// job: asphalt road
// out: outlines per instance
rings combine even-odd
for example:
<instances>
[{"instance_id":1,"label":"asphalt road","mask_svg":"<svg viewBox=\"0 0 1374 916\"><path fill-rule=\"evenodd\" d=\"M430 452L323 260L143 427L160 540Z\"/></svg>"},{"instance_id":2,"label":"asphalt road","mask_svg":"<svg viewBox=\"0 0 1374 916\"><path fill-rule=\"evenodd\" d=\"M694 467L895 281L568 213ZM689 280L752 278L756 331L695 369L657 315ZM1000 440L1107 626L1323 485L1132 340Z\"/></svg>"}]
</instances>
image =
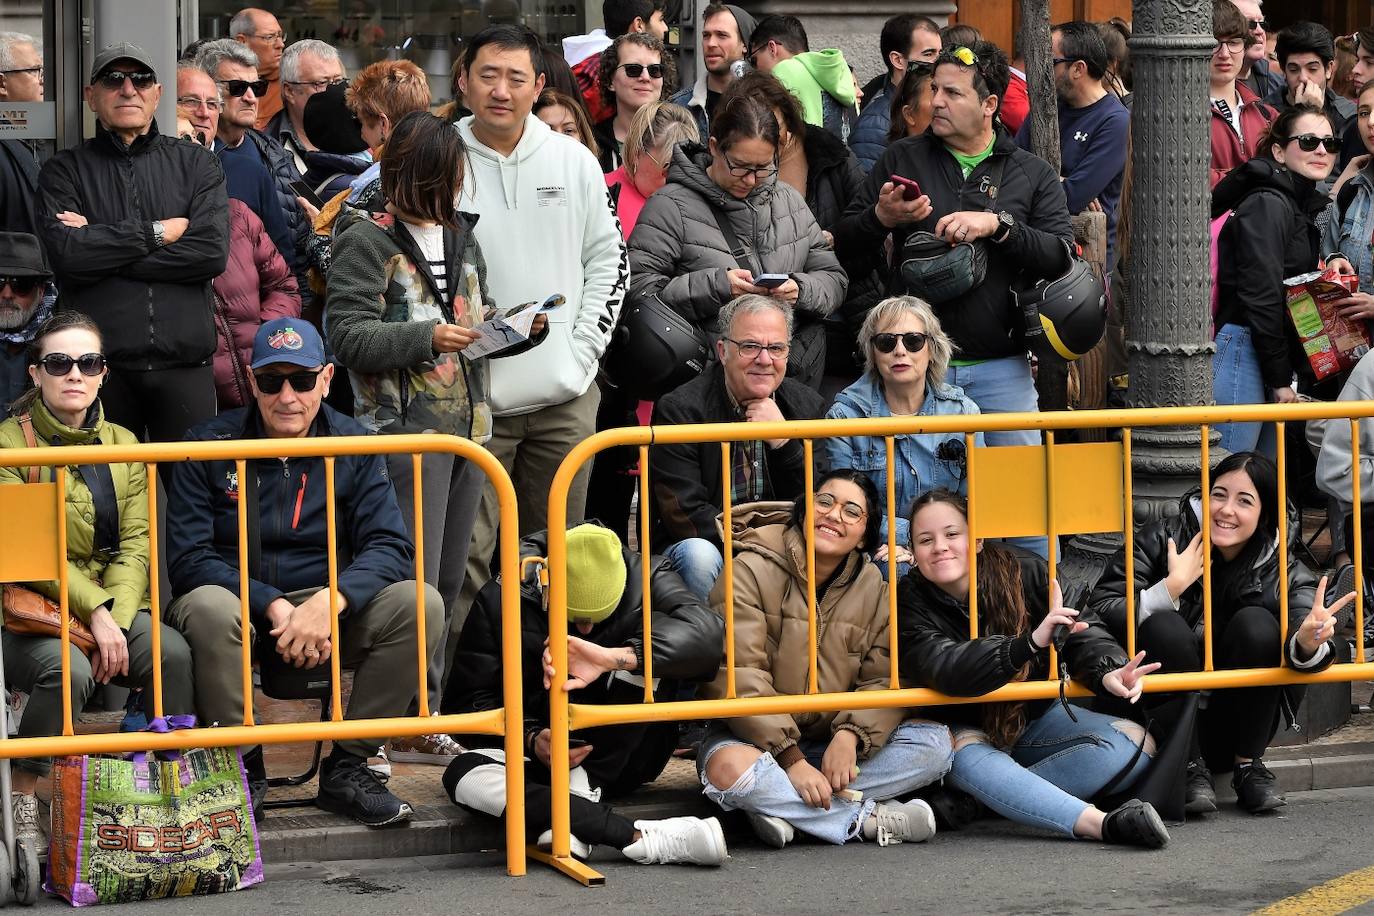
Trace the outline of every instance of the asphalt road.
<instances>
[{"instance_id":1,"label":"asphalt road","mask_svg":"<svg viewBox=\"0 0 1374 916\"><path fill-rule=\"evenodd\" d=\"M1293 794L1280 815L1256 818L1227 809L1202 822L1173 830L1171 845L1155 853L1045 837L1001 822L984 822L960 833L941 835L928 844L883 848L861 843L839 848L803 843L778 851L737 841L730 860L720 869L636 866L610 852L593 860L607 876L606 887L587 889L533 862L525 878L507 878L497 856L483 855L270 867L266 884L238 894L136 905L136 911L149 914L270 913L279 916L364 916L446 914L520 916L560 916L564 914L682 914L686 916L750 913L822 914L1021 913L1049 916L1056 914L1166 912L1173 914L1251 912L1330 881L1321 900L1290 904L1288 912L1374 914L1374 787ZM38 909L66 905L48 899Z\"/></svg>"}]
</instances>

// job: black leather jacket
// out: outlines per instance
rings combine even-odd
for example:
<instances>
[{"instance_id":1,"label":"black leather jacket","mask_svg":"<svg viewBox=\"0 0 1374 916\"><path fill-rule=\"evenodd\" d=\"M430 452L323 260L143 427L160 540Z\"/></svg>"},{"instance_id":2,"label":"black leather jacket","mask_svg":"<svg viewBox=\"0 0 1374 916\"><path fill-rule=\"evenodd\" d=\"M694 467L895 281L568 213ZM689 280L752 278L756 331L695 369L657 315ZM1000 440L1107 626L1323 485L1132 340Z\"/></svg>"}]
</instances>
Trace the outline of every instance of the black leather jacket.
<instances>
[{"instance_id":1,"label":"black leather jacket","mask_svg":"<svg viewBox=\"0 0 1374 916\"><path fill-rule=\"evenodd\" d=\"M724 651L724 621L692 592L660 556L651 557L651 606L652 674L660 680L659 697L671 698L670 681L708 681L717 674ZM462 629L442 705L446 714L491 710L502 706L501 613L501 580L498 575L481 590ZM543 684L542 658L548 633L548 615L532 569L521 585L521 659L525 736L549 725L548 696ZM623 549L627 572L626 588L618 607L604 620L582 638L603 646L632 648L643 661L643 608L642 567L639 553ZM623 684L616 690L610 677L605 675L571 695L572 702L588 705L627 701ZM540 531L521 540L521 557L547 556L547 533ZM501 739L488 736L462 736L466 747L499 745Z\"/></svg>"},{"instance_id":2,"label":"black leather jacket","mask_svg":"<svg viewBox=\"0 0 1374 916\"><path fill-rule=\"evenodd\" d=\"M1028 680L1045 680L1049 675L1048 652L1035 646L1028 631L1015 636L985 635L970 641L968 607L928 581L915 566L899 584L898 598L899 628L897 643L902 681L909 686L928 687L953 696L978 696L1010 683L1023 665L1032 662ZM1075 681L1099 693L1103 676L1127 663L1126 653L1091 612L1083 610L1078 618L1090 627L1068 638L1061 656ZM1048 569L1044 559L1016 547L1001 546L1015 554L1021 570L1023 592L1033 630L1048 612ZM982 720L980 703L928 708L925 712L950 723L980 726ZM1032 719L1043 713L1049 701L1027 703L1027 715ZM986 598L979 594L979 607L986 609Z\"/></svg>"}]
</instances>

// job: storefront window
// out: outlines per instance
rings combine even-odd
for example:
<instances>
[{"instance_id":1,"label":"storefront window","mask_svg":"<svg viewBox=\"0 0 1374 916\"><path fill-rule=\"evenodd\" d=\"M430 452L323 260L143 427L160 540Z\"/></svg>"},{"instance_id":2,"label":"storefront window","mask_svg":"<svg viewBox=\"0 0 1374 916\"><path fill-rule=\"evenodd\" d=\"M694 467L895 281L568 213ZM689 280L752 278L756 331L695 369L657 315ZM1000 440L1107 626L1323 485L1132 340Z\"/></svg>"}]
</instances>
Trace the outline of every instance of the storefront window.
<instances>
[{"instance_id":1,"label":"storefront window","mask_svg":"<svg viewBox=\"0 0 1374 916\"><path fill-rule=\"evenodd\" d=\"M490 24L519 23L528 26L556 48L563 37L585 32L585 0L311 0L287 3L260 2L255 5L275 13L289 43L304 38L320 39L337 47L350 77L377 60L406 58L418 64L428 76L433 100L437 104L449 100L452 65L461 56L464 40ZM244 0L199 0L201 38L228 37L230 19L245 4Z\"/></svg>"},{"instance_id":2,"label":"storefront window","mask_svg":"<svg viewBox=\"0 0 1374 916\"><path fill-rule=\"evenodd\" d=\"M7 39L0 53L5 58L0 64L6 72L0 75L0 139L24 141L41 160L50 152L57 134L56 106L54 102L54 62L50 37L51 25L46 19L43 0L0 0L0 32L21 34L32 39L32 43Z\"/></svg>"}]
</instances>

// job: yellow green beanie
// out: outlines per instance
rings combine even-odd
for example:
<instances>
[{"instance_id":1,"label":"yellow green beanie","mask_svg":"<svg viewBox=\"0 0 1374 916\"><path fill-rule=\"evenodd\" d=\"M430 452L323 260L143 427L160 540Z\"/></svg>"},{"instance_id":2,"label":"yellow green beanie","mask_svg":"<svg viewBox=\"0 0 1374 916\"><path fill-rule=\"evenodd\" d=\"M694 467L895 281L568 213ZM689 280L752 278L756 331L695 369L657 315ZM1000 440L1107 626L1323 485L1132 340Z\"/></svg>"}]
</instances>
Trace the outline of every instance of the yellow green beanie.
<instances>
[{"instance_id":1,"label":"yellow green beanie","mask_svg":"<svg viewBox=\"0 0 1374 916\"><path fill-rule=\"evenodd\" d=\"M598 623L607 618L620 602L626 586L627 572L620 541L613 531L595 524L583 524L570 530L567 535L567 597L569 620Z\"/></svg>"}]
</instances>

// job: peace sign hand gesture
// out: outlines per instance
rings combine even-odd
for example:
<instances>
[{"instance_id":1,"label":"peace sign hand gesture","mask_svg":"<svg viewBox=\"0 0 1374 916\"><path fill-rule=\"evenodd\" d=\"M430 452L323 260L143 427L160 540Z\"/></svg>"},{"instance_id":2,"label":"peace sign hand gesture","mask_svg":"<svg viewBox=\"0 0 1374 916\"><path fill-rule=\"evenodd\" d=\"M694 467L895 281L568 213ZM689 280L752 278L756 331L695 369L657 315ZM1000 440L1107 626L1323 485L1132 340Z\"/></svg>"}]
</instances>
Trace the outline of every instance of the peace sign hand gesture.
<instances>
[{"instance_id":1,"label":"peace sign hand gesture","mask_svg":"<svg viewBox=\"0 0 1374 916\"><path fill-rule=\"evenodd\" d=\"M1143 690L1145 676L1159 669L1162 663L1141 664L1146 654L1142 649L1126 665L1105 675L1102 680L1103 687L1113 695L1126 699L1132 704L1136 703Z\"/></svg>"},{"instance_id":2,"label":"peace sign hand gesture","mask_svg":"<svg viewBox=\"0 0 1374 916\"><path fill-rule=\"evenodd\" d=\"M1297 634L1298 645L1305 657L1309 658L1317 652L1320 646L1333 636L1336 628L1336 617L1339 611L1354 601L1356 592L1352 591L1329 606L1325 605L1325 595L1328 578L1323 576L1318 584L1311 610L1302 623Z\"/></svg>"}]
</instances>

